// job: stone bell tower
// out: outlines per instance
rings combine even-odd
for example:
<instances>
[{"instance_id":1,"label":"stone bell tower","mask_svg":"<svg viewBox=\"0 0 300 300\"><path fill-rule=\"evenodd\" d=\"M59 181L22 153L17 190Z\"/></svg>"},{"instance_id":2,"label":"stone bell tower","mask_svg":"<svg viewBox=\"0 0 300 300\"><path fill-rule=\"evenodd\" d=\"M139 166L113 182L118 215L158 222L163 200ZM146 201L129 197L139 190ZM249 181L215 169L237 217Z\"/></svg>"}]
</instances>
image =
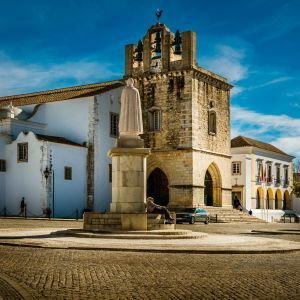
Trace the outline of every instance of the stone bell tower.
<instances>
[{"instance_id":1,"label":"stone bell tower","mask_svg":"<svg viewBox=\"0 0 300 300\"><path fill-rule=\"evenodd\" d=\"M136 81L136 86L139 90L142 104L145 147L149 147L152 151L147 164L147 194L154 197L158 203L172 207L220 206L225 207L231 207L231 173L230 150L230 90L232 86L228 84L226 79L199 66L196 61L196 33L191 31L181 32L177 30L174 35L165 24L158 23L149 28L145 36L135 44L125 45L125 77L133 77Z\"/></svg>"}]
</instances>

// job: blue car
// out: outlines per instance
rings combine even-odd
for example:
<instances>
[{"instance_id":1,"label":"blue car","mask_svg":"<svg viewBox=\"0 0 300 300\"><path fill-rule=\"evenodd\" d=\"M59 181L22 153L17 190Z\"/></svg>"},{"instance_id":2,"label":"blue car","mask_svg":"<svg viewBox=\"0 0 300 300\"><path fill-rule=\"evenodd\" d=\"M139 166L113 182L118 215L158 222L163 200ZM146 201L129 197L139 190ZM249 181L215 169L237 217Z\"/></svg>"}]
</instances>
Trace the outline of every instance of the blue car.
<instances>
[{"instance_id":1,"label":"blue car","mask_svg":"<svg viewBox=\"0 0 300 300\"><path fill-rule=\"evenodd\" d=\"M210 220L209 214L205 209L201 208L183 208L181 209L177 209L175 210L176 214L176 223L180 223L187 222L191 224L193 224L196 222L202 222L206 224L208 224Z\"/></svg>"}]
</instances>

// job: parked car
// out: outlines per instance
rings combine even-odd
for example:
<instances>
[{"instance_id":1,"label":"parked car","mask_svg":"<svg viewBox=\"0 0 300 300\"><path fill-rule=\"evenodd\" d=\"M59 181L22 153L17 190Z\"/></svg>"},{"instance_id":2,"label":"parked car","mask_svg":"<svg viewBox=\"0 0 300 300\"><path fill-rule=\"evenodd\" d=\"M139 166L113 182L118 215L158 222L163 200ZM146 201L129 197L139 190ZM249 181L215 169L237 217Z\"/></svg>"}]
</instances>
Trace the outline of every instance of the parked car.
<instances>
[{"instance_id":1,"label":"parked car","mask_svg":"<svg viewBox=\"0 0 300 300\"><path fill-rule=\"evenodd\" d=\"M284 211L286 212L282 215L281 220L283 222L290 222L291 219L294 219L294 223L295 222L299 223L300 221L300 213L296 212L291 210L292 211L288 210L290 211Z\"/></svg>"},{"instance_id":2,"label":"parked car","mask_svg":"<svg viewBox=\"0 0 300 300\"><path fill-rule=\"evenodd\" d=\"M189 222L190 224L194 224L196 222L203 222L206 224L208 224L210 220L209 214L205 209L201 208L184 208L180 209L177 209L175 210L176 214L176 223Z\"/></svg>"}]
</instances>

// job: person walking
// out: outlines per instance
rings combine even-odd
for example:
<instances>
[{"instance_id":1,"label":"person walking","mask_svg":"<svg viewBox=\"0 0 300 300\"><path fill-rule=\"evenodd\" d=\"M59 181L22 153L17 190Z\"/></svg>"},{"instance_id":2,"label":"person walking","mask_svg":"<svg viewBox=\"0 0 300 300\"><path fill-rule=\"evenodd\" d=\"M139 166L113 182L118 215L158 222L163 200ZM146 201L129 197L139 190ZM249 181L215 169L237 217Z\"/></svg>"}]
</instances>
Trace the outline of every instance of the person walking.
<instances>
[{"instance_id":1,"label":"person walking","mask_svg":"<svg viewBox=\"0 0 300 300\"><path fill-rule=\"evenodd\" d=\"M24 217L25 215L25 208L26 206L25 199L23 196L20 204L20 211L19 216L20 216Z\"/></svg>"}]
</instances>

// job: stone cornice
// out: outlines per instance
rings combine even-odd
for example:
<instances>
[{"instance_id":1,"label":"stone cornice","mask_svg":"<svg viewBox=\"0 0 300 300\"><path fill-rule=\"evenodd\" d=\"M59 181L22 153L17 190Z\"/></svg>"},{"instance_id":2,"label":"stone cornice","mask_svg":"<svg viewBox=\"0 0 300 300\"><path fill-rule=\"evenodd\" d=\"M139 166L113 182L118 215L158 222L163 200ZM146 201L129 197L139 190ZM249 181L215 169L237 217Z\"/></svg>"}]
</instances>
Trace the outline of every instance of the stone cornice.
<instances>
[{"instance_id":1,"label":"stone cornice","mask_svg":"<svg viewBox=\"0 0 300 300\"><path fill-rule=\"evenodd\" d=\"M184 76L189 75L194 77L194 78L212 85L223 90L228 91L234 86L230 85L225 78L198 66L192 66L194 67L177 70L173 70L165 72L155 73L146 72L138 75L134 76L138 81L148 82L146 81L154 81L166 79L167 77L174 76L172 77L180 76Z\"/></svg>"}]
</instances>

